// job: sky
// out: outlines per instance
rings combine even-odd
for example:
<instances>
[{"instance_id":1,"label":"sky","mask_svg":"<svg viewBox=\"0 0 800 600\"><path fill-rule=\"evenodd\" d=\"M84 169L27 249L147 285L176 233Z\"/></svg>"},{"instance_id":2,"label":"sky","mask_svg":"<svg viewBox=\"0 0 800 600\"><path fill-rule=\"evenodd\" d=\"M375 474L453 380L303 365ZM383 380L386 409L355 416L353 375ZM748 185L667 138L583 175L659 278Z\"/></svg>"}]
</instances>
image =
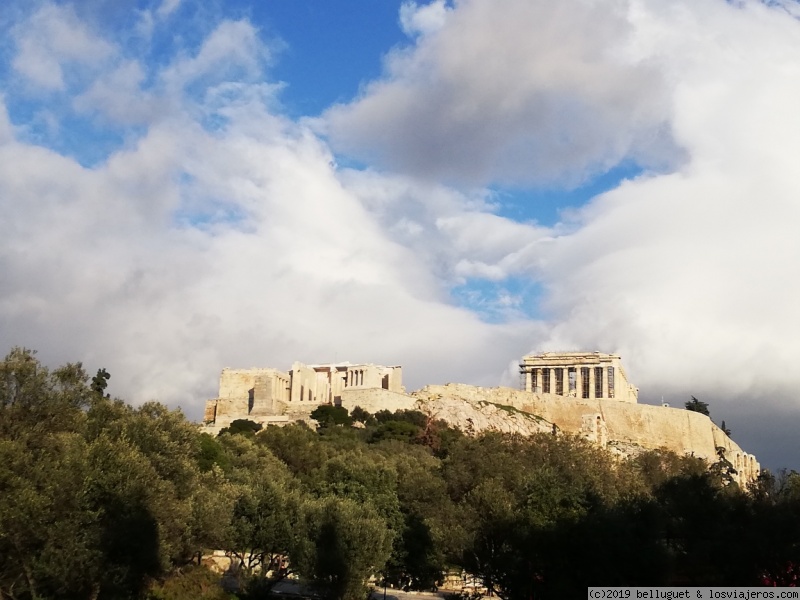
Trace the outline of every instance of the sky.
<instances>
[{"instance_id":1,"label":"sky","mask_svg":"<svg viewBox=\"0 0 800 600\"><path fill-rule=\"evenodd\" d=\"M793 0L439 0L416 2L405 0L4 0L0 22L0 343L33 348L46 365L81 360L90 373L103 366L111 373L109 391L136 404L156 398L199 420L205 399L215 397L220 369L344 361L402 365L409 391L433 382L518 386L518 359L529 352L583 350L619 353L642 402L682 406L692 395L709 404L712 418L768 468L800 468L796 431L800 422L800 238L800 112L800 5Z\"/></svg>"}]
</instances>

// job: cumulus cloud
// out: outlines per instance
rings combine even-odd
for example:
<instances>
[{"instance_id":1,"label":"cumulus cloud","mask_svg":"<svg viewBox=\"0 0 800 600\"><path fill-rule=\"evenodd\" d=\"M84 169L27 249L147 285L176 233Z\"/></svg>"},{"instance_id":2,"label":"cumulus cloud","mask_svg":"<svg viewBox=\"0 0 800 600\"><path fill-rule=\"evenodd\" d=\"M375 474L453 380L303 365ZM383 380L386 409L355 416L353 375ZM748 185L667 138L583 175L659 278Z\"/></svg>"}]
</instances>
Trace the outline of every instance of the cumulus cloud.
<instances>
[{"instance_id":1,"label":"cumulus cloud","mask_svg":"<svg viewBox=\"0 0 800 600\"><path fill-rule=\"evenodd\" d=\"M583 209L576 232L557 238L542 272L551 284L550 308L556 325L547 344L575 345L604 340L627 350L638 371L653 383L668 384L678 371L700 388L755 391L769 381L790 386L794 379L789 366L800 353L795 334L800 328L794 299L800 290L789 275L800 256L795 227L800 211L795 192L799 181L791 159L800 149L800 130L790 98L800 89L800 66L788 50L800 41L800 27L781 13L751 2L738 9L724 3L705 3L696 8L678 3L641 14L637 26L656 50L670 57L668 77L676 80L672 128L690 158L674 173L644 175L599 197ZM714 35L707 35L710 22L714 23ZM747 40L759 39L756 49Z\"/></svg>"},{"instance_id":2,"label":"cumulus cloud","mask_svg":"<svg viewBox=\"0 0 800 600\"><path fill-rule=\"evenodd\" d=\"M443 289L463 284L467 278L476 277L498 280L520 274L529 274L529 263L522 257L535 255L538 245L547 243L552 230L529 223L520 223L492 214L497 207L492 193L484 188L464 192L439 184L426 183L408 177L365 171L345 170L340 175L346 187L362 199L362 203L380 224L388 237L411 250L422 260Z\"/></svg>"},{"instance_id":3,"label":"cumulus cloud","mask_svg":"<svg viewBox=\"0 0 800 600\"><path fill-rule=\"evenodd\" d=\"M242 79L248 80L255 76L260 75L263 62L269 58L269 52L266 45L262 44L258 37L257 32L251 23L243 21L224 21L217 26L204 41L195 56L177 61L161 75L170 86L181 88L197 80L211 78L217 80Z\"/></svg>"},{"instance_id":4,"label":"cumulus cloud","mask_svg":"<svg viewBox=\"0 0 800 600\"><path fill-rule=\"evenodd\" d=\"M505 369L504 383L515 385L514 359L529 350L583 349L620 352L644 400L679 403L691 393L711 402L716 420L726 419L743 445L771 464L787 464L769 444L782 439L799 408L796 397L800 322L794 303L800 291L793 275L800 251L793 225L800 221L795 164L800 136L794 101L800 91L800 26L785 5L711 0L581 0L568 9L552 2L464 0L403 5L400 20L413 41L388 55L386 74L350 104L333 107L310 127L275 111L281 84L263 80L271 50L248 21L221 21L203 42L156 67L135 59L74 21L105 58L90 64L91 79L74 94L70 108L136 129L137 135L91 169L58 150L34 145L23 134L28 122L14 122L12 88L0 108L0 328L4 340L39 348L50 362L82 358L92 368L109 367L113 392L137 401L154 397L183 406L196 417L222 366L288 365L290 361L362 360L405 365L408 387L451 380L493 385ZM577 182L624 159L656 166L566 214L554 228L505 218L492 183ZM42 29L49 4L14 29L16 71L44 89L59 89L67 79L61 58L37 71L23 41ZM362 157L371 167L346 170L335 165L341 150ZM755 405L772 407L751 427ZM539 301L539 321L524 316ZM87 55L75 49L69 60L80 62Z\"/></svg>"},{"instance_id":5,"label":"cumulus cloud","mask_svg":"<svg viewBox=\"0 0 800 600\"><path fill-rule=\"evenodd\" d=\"M124 125L147 123L154 119L163 108L163 104L157 96L142 89L146 73L139 61L123 61L119 66L100 75L91 84L87 90L75 97L73 105L77 112L101 114L114 123Z\"/></svg>"},{"instance_id":6,"label":"cumulus cloud","mask_svg":"<svg viewBox=\"0 0 800 600\"><path fill-rule=\"evenodd\" d=\"M415 2L404 2L400 8L400 24L402 29L406 35L411 36L418 34L429 34L435 32L443 27L448 14L452 9L447 6L445 0L436 0L428 4L419 5Z\"/></svg>"},{"instance_id":7,"label":"cumulus cloud","mask_svg":"<svg viewBox=\"0 0 800 600\"><path fill-rule=\"evenodd\" d=\"M567 5L549 2L460 0L448 11L442 1L423 6L404 4L400 17L407 33L419 33L411 47L396 50L387 57L385 77L366 86L362 95L349 104L334 106L325 113L321 126L338 150L420 177L463 183L577 183L628 158L650 165L671 164L681 157L673 145L669 128L670 107L663 94L669 87L655 64L640 55L628 0L583 0Z\"/></svg>"},{"instance_id":8,"label":"cumulus cloud","mask_svg":"<svg viewBox=\"0 0 800 600\"><path fill-rule=\"evenodd\" d=\"M83 357L88 364L107 366L116 379L115 390L139 401L154 396L197 412L203 398L214 393L214 381L221 366L286 365L291 360L323 361L335 358L409 364L413 382L457 375L466 364L485 364L476 374L491 384L505 361L485 356L493 341L516 344L518 351L526 344L524 328L486 325L469 312L444 303L425 268L408 249L386 239L357 197L343 188L330 164L331 154L313 137L262 112L259 125L248 111L246 120L233 116L225 133L212 135L189 123L176 121L154 126L135 148L116 154L101 168L90 170L52 152L15 143L4 146L0 190L2 197L16 199L12 218L2 222L2 281L0 312L5 338L41 348L60 358ZM176 221L175 214L193 215Z\"/></svg>"},{"instance_id":9,"label":"cumulus cloud","mask_svg":"<svg viewBox=\"0 0 800 600\"><path fill-rule=\"evenodd\" d=\"M106 367L112 374L112 391L136 402L154 398L180 405L197 418L205 398L212 396L222 366L272 365L286 368L293 359L314 362L337 360L370 361L407 366L409 387L433 381L460 380L468 369L472 380L495 384L507 358L491 350L501 344L522 353L533 323L487 324L467 309L455 307L427 262L389 228L388 216L402 194L422 208L427 187L411 182L338 171L331 151L309 129L270 111L275 85L258 81L259 66L266 49L246 22L222 22L195 51L173 60L161 71L144 73L141 62L109 64L74 102L75 110L100 112L118 124L135 123L145 131L91 169L55 150L26 143L9 126L0 149L0 197L9 210L0 224L0 324L4 340L40 349L47 362L83 359L89 368ZM425 209L424 227L435 227L437 217L483 206L482 193L464 194L438 186L439 204ZM170 106L154 117L148 103ZM379 184L386 189L383 199L368 192ZM158 82L144 94L143 80Z\"/></svg>"},{"instance_id":10,"label":"cumulus cloud","mask_svg":"<svg viewBox=\"0 0 800 600\"><path fill-rule=\"evenodd\" d=\"M13 69L33 86L47 90L59 91L65 89L66 85L63 67L66 63L94 67L111 55L112 51L111 45L91 31L87 25L78 19L71 7L45 4L34 13L27 22L15 28L13 34L18 51L12 62Z\"/></svg>"},{"instance_id":11,"label":"cumulus cloud","mask_svg":"<svg viewBox=\"0 0 800 600\"><path fill-rule=\"evenodd\" d=\"M563 217L563 222L551 230L508 221L486 212L437 216L436 228L453 252L440 252L453 282L460 275L502 283L504 278L524 274L542 285L540 315L548 324L531 343L530 350L596 349L621 353L646 402L665 398L679 406L693 393L711 402L714 417L732 422L738 439L772 466L790 461L774 440L787 440L787 414L796 415L798 378L792 366L800 356L800 318L795 306L800 290L792 274L800 256L795 228L800 210L796 195L800 129L793 100L800 92L800 64L796 56L800 33L793 3L662 2L643 0L578 3L578 9L541 2L493 2L459 1L438 30L420 34L412 46L389 57L385 78L366 86L364 94L351 103L331 108L324 117L333 146L359 156L377 155L385 166L415 176L460 182L569 180L628 158L657 165Z\"/></svg>"}]
</instances>

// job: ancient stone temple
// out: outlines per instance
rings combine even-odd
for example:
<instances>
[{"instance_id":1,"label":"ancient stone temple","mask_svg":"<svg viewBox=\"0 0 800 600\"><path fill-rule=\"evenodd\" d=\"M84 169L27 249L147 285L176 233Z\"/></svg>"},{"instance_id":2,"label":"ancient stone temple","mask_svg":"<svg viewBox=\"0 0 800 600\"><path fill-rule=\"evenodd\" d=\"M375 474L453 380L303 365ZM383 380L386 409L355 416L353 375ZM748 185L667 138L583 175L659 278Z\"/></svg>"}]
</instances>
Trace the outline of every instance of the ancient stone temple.
<instances>
[{"instance_id":1,"label":"ancient stone temple","mask_svg":"<svg viewBox=\"0 0 800 600\"><path fill-rule=\"evenodd\" d=\"M571 352L561 353L548 352L540 354L524 356L519 366L523 389L529 392L586 399L590 398L597 399L605 398L626 402L636 403L638 398L638 389L629 383L621 364L621 360L619 356L597 352Z\"/></svg>"},{"instance_id":2,"label":"ancient stone temple","mask_svg":"<svg viewBox=\"0 0 800 600\"><path fill-rule=\"evenodd\" d=\"M362 406L385 402L388 408L395 404L392 399L406 392L402 384L402 368L398 366L341 363L312 365L295 362L289 372L271 368L233 369L225 368L221 373L218 397L206 402L204 420L210 431L226 427L235 419L248 419L262 424L287 422L294 419L304 418L320 404L344 405L351 409L360 401Z\"/></svg>"},{"instance_id":3,"label":"ancient stone temple","mask_svg":"<svg viewBox=\"0 0 800 600\"><path fill-rule=\"evenodd\" d=\"M691 454L712 463L716 462L721 451L734 468L736 481L743 486L756 478L760 468L755 456L746 452L705 415L680 408L638 403L638 389L629 382L619 356L597 352L547 352L523 357L519 364L521 389L477 387L463 384L430 385L408 395L402 384L402 369L398 366L340 363L311 365L295 362L287 372L272 368L222 369L218 397L206 402L203 430L214 435L237 419L246 419L262 424L284 424L299 420L310 421L310 413L321 404L338 405L351 411L357 406L373 414L382 410L418 410L435 419L441 419L471 434L491 430L528 435L541 432L580 436L620 456L632 457L646 450L664 448L680 455Z\"/></svg>"}]
</instances>

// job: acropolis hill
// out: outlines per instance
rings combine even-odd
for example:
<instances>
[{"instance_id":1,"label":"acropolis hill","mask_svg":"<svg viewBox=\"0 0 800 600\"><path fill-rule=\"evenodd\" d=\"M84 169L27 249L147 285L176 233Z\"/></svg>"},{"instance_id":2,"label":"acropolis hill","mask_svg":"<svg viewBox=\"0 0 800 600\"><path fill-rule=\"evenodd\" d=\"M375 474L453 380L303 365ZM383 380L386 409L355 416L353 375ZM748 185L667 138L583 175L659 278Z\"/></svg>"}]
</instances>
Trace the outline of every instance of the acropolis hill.
<instances>
[{"instance_id":1,"label":"acropolis hill","mask_svg":"<svg viewBox=\"0 0 800 600\"><path fill-rule=\"evenodd\" d=\"M357 406L371 413L404 409L418 410L468 432L494 430L528 435L538 432L560 432L579 435L621 456L632 456L645 450L663 448L679 454L691 454L712 463L717 460L719 447L737 471L739 483L749 482L757 476L760 468L754 456L745 452L705 415L679 408L638 404L638 389L628 381L619 356L594 352L547 353L524 356L520 365L521 390L503 387L485 388L461 384L430 385L409 394L402 385L402 367L343 363L312 365L296 363L286 372L271 368L222 369L218 398L206 401L204 431L216 433L236 419L248 419L264 425L311 419L309 415L317 407L324 404L343 406L351 411Z\"/></svg>"}]
</instances>

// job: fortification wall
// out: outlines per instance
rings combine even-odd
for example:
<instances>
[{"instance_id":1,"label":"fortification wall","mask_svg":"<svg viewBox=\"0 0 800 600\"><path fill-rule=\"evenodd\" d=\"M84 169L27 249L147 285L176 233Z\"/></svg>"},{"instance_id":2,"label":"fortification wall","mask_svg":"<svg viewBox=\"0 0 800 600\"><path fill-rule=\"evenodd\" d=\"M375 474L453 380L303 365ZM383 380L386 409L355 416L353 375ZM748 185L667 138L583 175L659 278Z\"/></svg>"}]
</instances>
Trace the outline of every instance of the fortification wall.
<instances>
[{"instance_id":1,"label":"fortification wall","mask_svg":"<svg viewBox=\"0 0 800 600\"><path fill-rule=\"evenodd\" d=\"M391 412L399 410L415 410L417 407L417 399L409 395L379 388L364 389L352 388L347 388L341 392L341 406L351 411L357 406L371 413L375 413L381 410L387 410Z\"/></svg>"},{"instance_id":2,"label":"fortification wall","mask_svg":"<svg viewBox=\"0 0 800 600\"><path fill-rule=\"evenodd\" d=\"M552 431L554 426L562 432L580 435L619 454L630 455L649 449L665 448L678 454L691 454L712 463L717 461L717 448L724 448L726 457L739 473L739 483L745 483L755 478L760 470L755 457L745 452L705 415L681 409L624 402L614 399L572 397L506 388L484 388L460 384L428 386L410 395L378 387L345 387L340 394L340 404L350 412L357 406L369 412L405 410L419 410L469 432L492 430L530 434L542 431ZM273 369L223 370L220 382L220 397L207 402L205 417L208 432L217 431L239 418L245 418L264 424L281 424L296 419L304 420L324 400L315 393L318 373L309 368L308 377L296 386L301 393L292 401L275 399L277 388L288 397L288 375ZM367 367L358 366L360 385L362 369L366 380ZM329 385L325 379L322 384L329 396Z\"/></svg>"},{"instance_id":3,"label":"fortification wall","mask_svg":"<svg viewBox=\"0 0 800 600\"><path fill-rule=\"evenodd\" d=\"M619 402L609 399L589 399L571 398L549 394L538 394L506 388L483 388L459 384L449 384L442 386L428 386L413 394L420 402L420 407L433 406L446 400L461 400L470 403L490 403L510 407L539 417L565 432L580 434L604 446L631 446L646 449L665 448L678 454L691 454L712 463L717 461L717 447L724 447L726 457L740 473L740 482L750 481L758 475L759 466L754 457L743 450L705 415L683 409Z\"/></svg>"},{"instance_id":4,"label":"fortification wall","mask_svg":"<svg viewBox=\"0 0 800 600\"><path fill-rule=\"evenodd\" d=\"M276 373L288 378L288 374L269 368L234 369L224 368L220 374L219 398L247 398L250 391L256 386L257 380L269 377Z\"/></svg>"}]
</instances>

